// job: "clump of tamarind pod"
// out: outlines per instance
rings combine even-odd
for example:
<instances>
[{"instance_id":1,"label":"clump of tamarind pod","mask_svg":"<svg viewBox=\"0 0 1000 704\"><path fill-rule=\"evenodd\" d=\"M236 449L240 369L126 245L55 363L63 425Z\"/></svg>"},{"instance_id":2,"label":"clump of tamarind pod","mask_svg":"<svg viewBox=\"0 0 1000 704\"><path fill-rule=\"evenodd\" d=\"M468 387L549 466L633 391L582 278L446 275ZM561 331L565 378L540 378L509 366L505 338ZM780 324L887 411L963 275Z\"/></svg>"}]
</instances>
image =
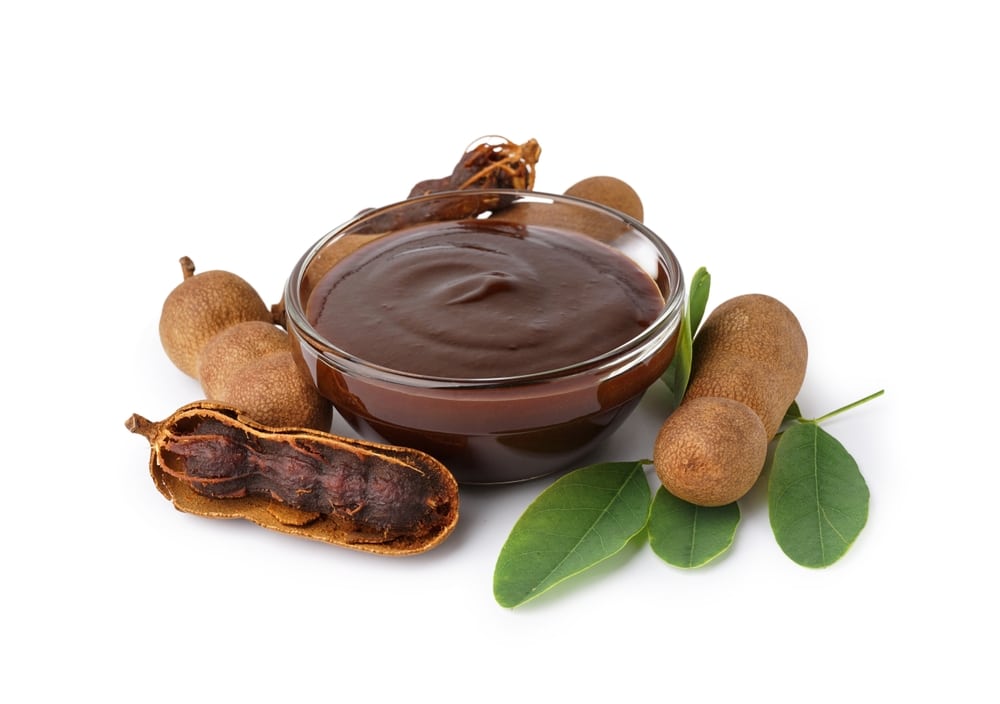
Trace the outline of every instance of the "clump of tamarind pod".
<instances>
[{"instance_id":1,"label":"clump of tamarind pod","mask_svg":"<svg viewBox=\"0 0 1000 704\"><path fill-rule=\"evenodd\" d=\"M144 436L151 446L149 469L157 489L181 511L207 517L244 519L272 530L358 550L385 555L407 555L426 551L444 541L458 521L459 494L456 480L442 464L425 453L411 449L347 438L308 428L271 428L226 405L202 401L183 406L165 419L156 423L134 413L125 423L129 431Z\"/></svg>"},{"instance_id":2,"label":"clump of tamarind pod","mask_svg":"<svg viewBox=\"0 0 1000 704\"><path fill-rule=\"evenodd\" d=\"M332 405L322 397L294 359L288 334L273 322L274 315L253 287L240 277L230 272L215 270L197 274L190 258L180 259L185 278L168 296L164 303L159 326L161 341L168 356L178 368L199 381L207 400L231 404L259 422L272 427L306 427L327 431L332 423Z\"/></svg>"},{"instance_id":3,"label":"clump of tamarind pod","mask_svg":"<svg viewBox=\"0 0 1000 704\"><path fill-rule=\"evenodd\" d=\"M654 467L665 488L676 497L700 506L721 506L740 499L753 487L764 468L768 443L777 433L787 410L794 401L804 380L808 355L806 338L794 313L775 298L761 294L747 294L724 301L707 317L694 339L690 380L683 401L662 425L654 444Z\"/></svg>"}]
</instances>

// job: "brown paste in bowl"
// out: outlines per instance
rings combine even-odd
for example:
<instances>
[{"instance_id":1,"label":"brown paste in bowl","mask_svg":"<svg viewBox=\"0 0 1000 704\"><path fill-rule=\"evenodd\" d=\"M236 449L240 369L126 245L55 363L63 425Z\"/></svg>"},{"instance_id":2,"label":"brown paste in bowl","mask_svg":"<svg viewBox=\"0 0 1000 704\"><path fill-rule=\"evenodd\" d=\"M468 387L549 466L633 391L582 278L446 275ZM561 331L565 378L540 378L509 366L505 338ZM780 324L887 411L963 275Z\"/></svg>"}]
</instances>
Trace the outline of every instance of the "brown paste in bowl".
<instances>
[{"instance_id":1,"label":"brown paste in bowl","mask_svg":"<svg viewBox=\"0 0 1000 704\"><path fill-rule=\"evenodd\" d=\"M663 310L664 300L654 281L629 258L606 244L561 229L474 219L418 225L387 235L344 258L323 277L307 300L306 315L319 334L342 351L369 364L416 375L468 379L509 377L555 370L593 359L626 343L647 328Z\"/></svg>"}]
</instances>

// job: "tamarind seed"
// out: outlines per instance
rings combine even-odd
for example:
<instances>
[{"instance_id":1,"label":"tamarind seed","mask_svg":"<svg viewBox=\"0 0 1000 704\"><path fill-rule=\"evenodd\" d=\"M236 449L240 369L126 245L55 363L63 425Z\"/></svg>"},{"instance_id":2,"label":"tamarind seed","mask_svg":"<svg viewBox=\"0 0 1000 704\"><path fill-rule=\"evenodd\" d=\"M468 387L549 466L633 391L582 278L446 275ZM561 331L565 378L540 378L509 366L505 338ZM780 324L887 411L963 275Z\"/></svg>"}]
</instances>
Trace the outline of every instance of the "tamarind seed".
<instances>
[{"instance_id":1,"label":"tamarind seed","mask_svg":"<svg viewBox=\"0 0 1000 704\"><path fill-rule=\"evenodd\" d=\"M216 333L236 323L248 320L272 321L271 311L254 288L239 276L226 271L212 270L196 274L194 264L190 258L183 256L180 260L184 279L168 295L164 302L159 323L159 333L162 345L168 357L179 369L193 378L197 378L198 357L203 347Z\"/></svg>"}]
</instances>

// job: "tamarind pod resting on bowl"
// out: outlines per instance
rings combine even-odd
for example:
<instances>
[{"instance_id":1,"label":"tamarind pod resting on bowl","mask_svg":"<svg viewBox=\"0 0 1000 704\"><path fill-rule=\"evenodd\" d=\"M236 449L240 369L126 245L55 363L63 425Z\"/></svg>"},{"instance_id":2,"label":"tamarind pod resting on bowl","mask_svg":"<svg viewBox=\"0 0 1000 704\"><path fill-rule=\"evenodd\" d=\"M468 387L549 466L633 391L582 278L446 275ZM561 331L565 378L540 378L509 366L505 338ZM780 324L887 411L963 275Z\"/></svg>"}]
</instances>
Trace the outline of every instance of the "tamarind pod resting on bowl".
<instances>
[{"instance_id":1,"label":"tamarind pod resting on bowl","mask_svg":"<svg viewBox=\"0 0 1000 704\"><path fill-rule=\"evenodd\" d=\"M411 188L408 198L411 202L407 206L368 220L364 225L353 228L352 233L326 245L313 259L303 278L310 288L339 261L362 246L390 232L408 225L433 220L445 220L476 216L487 211L502 210L511 203L507 199L494 193L488 196L475 192L502 189L516 191L530 191L534 188L535 168L541 153L540 144L533 138L519 145L502 137L487 136L470 143L448 176L422 180ZM431 195L452 190L469 192L469 197L451 199L445 204ZM274 320L284 321L284 300L273 309ZM373 209L368 208L356 213L355 219L362 218Z\"/></svg>"},{"instance_id":2,"label":"tamarind pod resting on bowl","mask_svg":"<svg viewBox=\"0 0 1000 704\"><path fill-rule=\"evenodd\" d=\"M242 518L272 530L368 552L391 555L419 554L441 543L453 529L458 519L458 487L453 475L437 460L416 450L347 438L312 429L267 427L222 404L203 401L185 405L160 422L152 422L135 413L125 422L128 429L147 438L151 448L149 469L157 489L181 511L213 518Z\"/></svg>"},{"instance_id":3,"label":"tamarind pod resting on bowl","mask_svg":"<svg viewBox=\"0 0 1000 704\"><path fill-rule=\"evenodd\" d=\"M443 178L423 180L412 187L409 197L413 197L453 190L507 188L521 190L532 190L534 183L535 173L534 168L541 151L539 143L533 138L520 145L501 137L483 137L470 145L454 167L452 173Z\"/></svg>"},{"instance_id":4,"label":"tamarind pod resting on bowl","mask_svg":"<svg viewBox=\"0 0 1000 704\"><path fill-rule=\"evenodd\" d=\"M413 201L408 208L399 209L370 220L363 228L355 228L355 234L378 235L412 223L473 217L483 212L506 207L505 197L477 194L477 191L505 190L530 191L534 187L535 167L541 152L540 144L533 138L520 145L501 137L484 137L469 146L447 177L424 180L414 185L407 197ZM470 192L469 198L451 199L444 203L439 199L426 198L431 195L454 190Z\"/></svg>"}]
</instances>

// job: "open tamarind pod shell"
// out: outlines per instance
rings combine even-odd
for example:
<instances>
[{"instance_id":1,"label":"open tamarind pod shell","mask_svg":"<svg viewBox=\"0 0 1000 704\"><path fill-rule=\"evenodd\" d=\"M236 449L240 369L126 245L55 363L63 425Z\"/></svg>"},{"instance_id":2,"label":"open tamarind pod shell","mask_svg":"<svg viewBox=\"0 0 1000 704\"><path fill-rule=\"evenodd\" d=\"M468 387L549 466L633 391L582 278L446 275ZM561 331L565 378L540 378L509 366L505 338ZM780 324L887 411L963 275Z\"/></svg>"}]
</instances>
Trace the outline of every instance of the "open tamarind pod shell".
<instances>
[{"instance_id":1,"label":"open tamarind pod shell","mask_svg":"<svg viewBox=\"0 0 1000 704\"><path fill-rule=\"evenodd\" d=\"M408 198L414 201L410 208L394 210L367 220L364 225L355 227L354 234L379 235L412 224L431 221L443 221L472 217L489 210L502 209L514 201L498 191L529 191L534 188L535 168L541 152L540 144L533 138L519 145L502 137L488 136L480 139L469 146L449 175L443 178L423 180L412 187ZM435 199L421 197L451 191L469 191L469 198Z\"/></svg>"},{"instance_id":2,"label":"open tamarind pod shell","mask_svg":"<svg viewBox=\"0 0 1000 704\"><path fill-rule=\"evenodd\" d=\"M212 518L241 518L275 531L367 552L388 555L405 555L423 552L440 544L451 532L458 521L458 484L448 469L434 458L418 450L347 438L312 429L266 427L223 404L201 401L183 406L161 422L152 422L135 413L125 423L130 431L145 436L151 446L149 470L157 488L179 511Z\"/></svg>"}]
</instances>

